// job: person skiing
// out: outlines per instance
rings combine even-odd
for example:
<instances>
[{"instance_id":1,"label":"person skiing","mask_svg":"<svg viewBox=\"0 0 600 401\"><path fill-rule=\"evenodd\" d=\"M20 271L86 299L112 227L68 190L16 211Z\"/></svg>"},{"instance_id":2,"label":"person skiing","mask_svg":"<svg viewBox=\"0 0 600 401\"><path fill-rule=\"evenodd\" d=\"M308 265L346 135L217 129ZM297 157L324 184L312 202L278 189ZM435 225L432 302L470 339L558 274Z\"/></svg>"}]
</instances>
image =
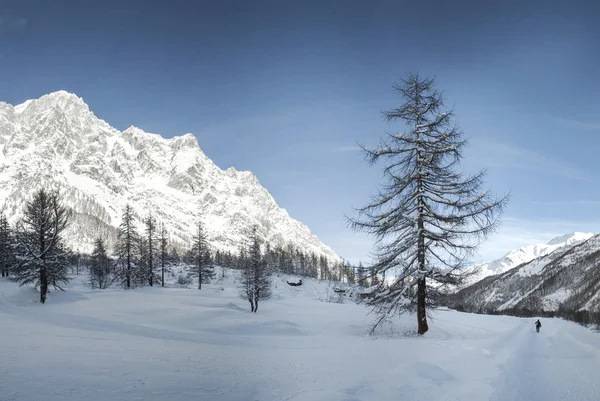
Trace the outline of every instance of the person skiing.
<instances>
[{"instance_id":1,"label":"person skiing","mask_svg":"<svg viewBox=\"0 0 600 401\"><path fill-rule=\"evenodd\" d=\"M540 333L539 332L539 331L541 327L542 326L540 321L539 320L539 319L535 322L536 332Z\"/></svg>"}]
</instances>

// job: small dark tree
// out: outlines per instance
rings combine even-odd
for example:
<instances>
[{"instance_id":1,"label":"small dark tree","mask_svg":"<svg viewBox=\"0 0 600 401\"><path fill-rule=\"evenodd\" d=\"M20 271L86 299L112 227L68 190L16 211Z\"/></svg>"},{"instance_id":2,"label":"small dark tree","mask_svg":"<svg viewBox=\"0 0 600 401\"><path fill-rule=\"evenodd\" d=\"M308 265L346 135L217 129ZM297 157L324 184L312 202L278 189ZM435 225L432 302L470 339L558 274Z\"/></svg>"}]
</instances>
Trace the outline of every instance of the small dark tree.
<instances>
[{"instance_id":1,"label":"small dark tree","mask_svg":"<svg viewBox=\"0 0 600 401\"><path fill-rule=\"evenodd\" d=\"M258 232L257 226L253 226L250 235L249 241L250 245L247 252L247 256L244 267L242 270L241 291L241 295L251 303L251 312L257 312L260 300L267 299L272 295L271 290L271 272L261 252L261 244Z\"/></svg>"},{"instance_id":2,"label":"small dark tree","mask_svg":"<svg viewBox=\"0 0 600 401\"><path fill-rule=\"evenodd\" d=\"M91 257L90 272L90 284L92 288L105 289L109 287L118 279L118 275L116 271L116 267L110 259L107 253L104 241L100 238L95 240L93 252Z\"/></svg>"},{"instance_id":3,"label":"small dark tree","mask_svg":"<svg viewBox=\"0 0 600 401\"><path fill-rule=\"evenodd\" d=\"M202 283L208 283L214 276L214 267L210 260L210 253L202 222L198 220L197 229L193 239L193 245L190 254L191 260L194 266L194 269L191 275L198 278L198 289L201 289Z\"/></svg>"},{"instance_id":4,"label":"small dark tree","mask_svg":"<svg viewBox=\"0 0 600 401\"><path fill-rule=\"evenodd\" d=\"M251 306L251 312L254 312L254 294L253 283L252 270L250 266L249 260L247 257L247 249L243 246L240 247L237 268L241 271L240 290L240 294L242 298L248 300Z\"/></svg>"},{"instance_id":5,"label":"small dark tree","mask_svg":"<svg viewBox=\"0 0 600 401\"><path fill-rule=\"evenodd\" d=\"M484 172L469 176L457 171L466 141L453 121L453 112L445 110L441 93L435 89L433 79L423 79L416 75L410 75L401 85L393 86L406 102L399 108L384 113L388 121L403 121L407 130L389 135L374 149L363 148L369 161L373 164L381 160L387 161L384 170L386 182L370 204L360 209L358 219L350 219L354 228L375 235L378 244L374 267L376 275L391 270L396 279L389 287L381 285L370 303L382 317L374 328L387 317L403 311L416 309L419 335L428 331L426 308L436 305L436 287L427 288L427 279L442 284L457 284L461 277L457 273L480 242L495 228L507 197L496 199L487 190L482 190Z\"/></svg>"},{"instance_id":6,"label":"small dark tree","mask_svg":"<svg viewBox=\"0 0 600 401\"><path fill-rule=\"evenodd\" d=\"M344 264L344 268L347 281L348 285L355 285L356 283L356 276L354 267L349 264L350 263L345 262Z\"/></svg>"},{"instance_id":7,"label":"small dark tree","mask_svg":"<svg viewBox=\"0 0 600 401\"><path fill-rule=\"evenodd\" d=\"M136 246L137 260L136 268L132 271L132 280L136 286L142 286L146 285L149 281L149 261L148 242L145 236L140 235L137 238Z\"/></svg>"},{"instance_id":8,"label":"small dark tree","mask_svg":"<svg viewBox=\"0 0 600 401\"><path fill-rule=\"evenodd\" d=\"M124 271L123 270L124 283L127 288L131 288L132 282L136 268L138 264L138 259L136 249L136 245L138 242L138 236L134 220L133 211L130 205L128 203L123 212L121 225L119 227L117 246L117 256Z\"/></svg>"},{"instance_id":9,"label":"small dark tree","mask_svg":"<svg viewBox=\"0 0 600 401\"><path fill-rule=\"evenodd\" d=\"M161 275L161 284L164 288L165 282L165 270L169 263L169 254L167 249L168 245L168 234L164 223L161 223L159 230L159 252Z\"/></svg>"},{"instance_id":10,"label":"small dark tree","mask_svg":"<svg viewBox=\"0 0 600 401\"><path fill-rule=\"evenodd\" d=\"M62 244L62 234L69 224L70 214L66 208L61 204L58 193L49 193L42 189L35 193L33 199L25 205L24 215L22 219L17 225L17 254L16 279L23 285L32 283L40 289L40 303L45 303L49 285L53 284L55 288L61 289L60 284L68 282L67 269L69 255Z\"/></svg>"},{"instance_id":11,"label":"small dark tree","mask_svg":"<svg viewBox=\"0 0 600 401\"><path fill-rule=\"evenodd\" d=\"M156 279L158 279L158 276L156 272L156 260L155 256L157 253L157 248L156 243L160 241L156 238L157 234L156 221L152 214L149 214L145 221L145 229L147 249L145 270L146 272L147 281L150 286L153 286Z\"/></svg>"},{"instance_id":12,"label":"small dark tree","mask_svg":"<svg viewBox=\"0 0 600 401\"><path fill-rule=\"evenodd\" d=\"M369 285L368 281L367 280L367 269L364 267L362 262L359 262L359 265L356 270L356 275L358 284L362 287L368 287Z\"/></svg>"},{"instance_id":13,"label":"small dark tree","mask_svg":"<svg viewBox=\"0 0 600 401\"><path fill-rule=\"evenodd\" d=\"M8 277L11 269L16 264L15 253L15 249L14 236L7 219L4 214L0 214L0 271L2 277Z\"/></svg>"},{"instance_id":14,"label":"small dark tree","mask_svg":"<svg viewBox=\"0 0 600 401\"><path fill-rule=\"evenodd\" d=\"M328 260L325 256L321 255L319 257L319 265L320 279L323 280L330 280L332 279L332 275L330 269Z\"/></svg>"}]
</instances>

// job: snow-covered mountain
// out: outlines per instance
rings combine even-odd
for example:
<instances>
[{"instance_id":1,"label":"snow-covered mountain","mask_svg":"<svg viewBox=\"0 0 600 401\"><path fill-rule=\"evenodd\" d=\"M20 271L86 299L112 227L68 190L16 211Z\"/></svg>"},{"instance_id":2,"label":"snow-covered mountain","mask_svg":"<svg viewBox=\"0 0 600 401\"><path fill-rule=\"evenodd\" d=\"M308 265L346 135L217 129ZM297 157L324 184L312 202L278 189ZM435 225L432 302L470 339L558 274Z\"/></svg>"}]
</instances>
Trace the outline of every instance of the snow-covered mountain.
<instances>
[{"instance_id":1,"label":"snow-covered mountain","mask_svg":"<svg viewBox=\"0 0 600 401\"><path fill-rule=\"evenodd\" d=\"M90 251L94 237L103 236L112 242L125 205L129 202L140 220L151 213L166 226L173 241L183 246L189 244L196 222L200 219L204 222L209 242L217 249L237 252L244 230L252 224L258 224L261 235L273 245L290 243L304 251L312 251L333 261L340 259L333 250L326 246L303 224L293 219L280 207L252 173L231 168L222 171L202 151L193 133L166 139L157 134L147 133L133 126L121 132L95 116L81 98L63 90L14 106L0 101L0 207L13 223L20 217L24 203L40 187L59 190L66 205L74 210L74 219L67 235L67 241L75 250Z\"/></svg>"},{"instance_id":2,"label":"snow-covered mountain","mask_svg":"<svg viewBox=\"0 0 600 401\"><path fill-rule=\"evenodd\" d=\"M476 283L459 291L452 296L451 306L471 311L526 313L524 312L556 311L560 308L570 311L600 311L600 235L595 235L588 239L563 246L550 253L518 266L499 275L487 277Z\"/></svg>"},{"instance_id":3,"label":"snow-covered mountain","mask_svg":"<svg viewBox=\"0 0 600 401\"><path fill-rule=\"evenodd\" d=\"M515 267L551 253L564 246L573 244L590 238L595 234L591 233L574 232L557 237L544 244L529 245L511 251L501 258L493 261L477 264L467 269L466 272L470 274L465 285L469 285L479 281L489 276L501 274Z\"/></svg>"}]
</instances>

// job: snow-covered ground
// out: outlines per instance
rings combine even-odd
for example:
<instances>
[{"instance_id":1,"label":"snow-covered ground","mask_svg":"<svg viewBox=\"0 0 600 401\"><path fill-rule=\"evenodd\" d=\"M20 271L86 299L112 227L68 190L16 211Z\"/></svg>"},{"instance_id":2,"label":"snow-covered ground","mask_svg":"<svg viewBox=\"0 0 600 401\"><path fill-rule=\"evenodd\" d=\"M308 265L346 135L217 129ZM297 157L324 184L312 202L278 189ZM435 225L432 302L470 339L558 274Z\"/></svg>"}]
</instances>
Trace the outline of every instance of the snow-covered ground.
<instances>
[{"instance_id":1,"label":"snow-covered ground","mask_svg":"<svg viewBox=\"0 0 600 401\"><path fill-rule=\"evenodd\" d=\"M6 279L0 279L0 401L140 400L273 401L501 400L600 400L600 336L583 327L557 319L544 319L541 333L535 334L533 319L468 314L451 311L434 312L429 331L424 337L402 336L403 332L414 328L414 318L406 317L394 328L396 335L366 336L373 318L364 306L322 302L332 290L328 283L305 279L302 287L287 287L284 277L275 277L275 299L261 303L257 314L250 313L248 303L238 297L232 271L225 279L200 290L189 288L145 288L133 290L90 290L82 284L83 276L78 276L64 293L51 293L46 305L37 304L38 294L31 288L21 288Z\"/></svg>"}]
</instances>

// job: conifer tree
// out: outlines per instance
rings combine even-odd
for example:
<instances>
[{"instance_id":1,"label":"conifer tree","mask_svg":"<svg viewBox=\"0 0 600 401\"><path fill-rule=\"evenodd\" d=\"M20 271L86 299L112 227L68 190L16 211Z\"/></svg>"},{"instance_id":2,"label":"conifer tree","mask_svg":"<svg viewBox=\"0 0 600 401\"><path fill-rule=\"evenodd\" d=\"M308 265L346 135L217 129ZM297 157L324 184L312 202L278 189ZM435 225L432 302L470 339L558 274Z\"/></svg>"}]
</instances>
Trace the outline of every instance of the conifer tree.
<instances>
[{"instance_id":1,"label":"conifer tree","mask_svg":"<svg viewBox=\"0 0 600 401\"><path fill-rule=\"evenodd\" d=\"M101 238L97 238L94 243L94 247L91 258L90 271L90 284L92 288L105 289L111 286L118 277L115 264L110 259L107 252L104 240Z\"/></svg>"},{"instance_id":2,"label":"conifer tree","mask_svg":"<svg viewBox=\"0 0 600 401\"><path fill-rule=\"evenodd\" d=\"M139 259L136 245L139 244L138 235L131 206L127 203L122 215L122 221L119 228L117 243L117 256L123 269L123 282L126 288L131 288L137 268L139 263Z\"/></svg>"},{"instance_id":3,"label":"conifer tree","mask_svg":"<svg viewBox=\"0 0 600 401\"><path fill-rule=\"evenodd\" d=\"M9 272L16 262L15 253L14 233L11 229L6 216L2 213L0 213L0 271L2 277L9 277Z\"/></svg>"},{"instance_id":4,"label":"conifer tree","mask_svg":"<svg viewBox=\"0 0 600 401\"><path fill-rule=\"evenodd\" d=\"M193 238L193 245L190 254L194 268L194 269L191 275L198 278L198 289L202 289L202 283L208 283L214 276L214 267L211 262L210 257L210 253L206 236L202 222L198 221L196 228L196 232Z\"/></svg>"},{"instance_id":5,"label":"conifer tree","mask_svg":"<svg viewBox=\"0 0 600 401\"><path fill-rule=\"evenodd\" d=\"M147 247L147 251L146 264L145 268L147 281L150 286L153 286L156 279L158 279L158 276L156 272L157 266L157 261L155 256L157 253L157 242L160 242L157 238L157 232L156 221L151 212L145 220L145 236Z\"/></svg>"},{"instance_id":6,"label":"conifer tree","mask_svg":"<svg viewBox=\"0 0 600 401\"><path fill-rule=\"evenodd\" d=\"M271 298L271 272L261 251L261 243L258 234L258 230L257 226L253 226L248 239L249 245L242 253L245 257L242 272L241 289L241 296L249 301L251 308L251 312L257 312L260 300Z\"/></svg>"},{"instance_id":7,"label":"conifer tree","mask_svg":"<svg viewBox=\"0 0 600 401\"><path fill-rule=\"evenodd\" d=\"M69 254L63 243L62 234L68 226L71 216L70 212L62 205L58 192L49 193L43 189L35 193L32 200L26 203L22 220L17 225L17 250L16 254L18 263L15 269L17 281L22 285L33 283L40 291L40 303L45 303L50 283L56 288L62 289L60 285L69 281L67 270Z\"/></svg>"},{"instance_id":8,"label":"conifer tree","mask_svg":"<svg viewBox=\"0 0 600 401\"><path fill-rule=\"evenodd\" d=\"M466 142L453 120L453 111L445 109L442 95L435 87L433 79L424 79L416 75L409 75L402 83L393 87L405 100L400 107L383 113L389 122L401 121L405 127L398 133L389 133L379 146L372 149L363 148L370 163L384 162L385 183L368 205L358 210L359 217L350 221L354 228L375 235L378 244L374 266L377 275L391 270L395 278L391 286L381 286L370 302L381 316L379 322L400 312L416 310L419 335L428 331L426 308L436 304L439 293L436 286L427 287L427 281L434 281L443 285L459 283L460 277L458 273L477 246L496 226L507 197L497 199L487 190L482 190L484 171L469 176L457 170Z\"/></svg>"},{"instance_id":9,"label":"conifer tree","mask_svg":"<svg viewBox=\"0 0 600 401\"><path fill-rule=\"evenodd\" d=\"M159 230L159 252L161 275L161 286L165 286L165 270L169 263L169 255L167 247L168 247L168 234L164 223L161 223Z\"/></svg>"}]
</instances>

